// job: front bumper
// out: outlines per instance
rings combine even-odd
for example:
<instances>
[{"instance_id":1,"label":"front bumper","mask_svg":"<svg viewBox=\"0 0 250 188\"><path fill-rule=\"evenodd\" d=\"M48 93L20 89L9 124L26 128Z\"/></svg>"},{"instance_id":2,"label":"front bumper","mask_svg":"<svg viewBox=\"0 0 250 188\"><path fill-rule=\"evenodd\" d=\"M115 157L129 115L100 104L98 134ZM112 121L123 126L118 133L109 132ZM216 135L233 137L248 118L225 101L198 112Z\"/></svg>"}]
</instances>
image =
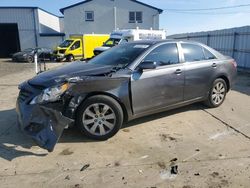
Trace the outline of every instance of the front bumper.
<instances>
[{"instance_id":1,"label":"front bumper","mask_svg":"<svg viewBox=\"0 0 250 188\"><path fill-rule=\"evenodd\" d=\"M73 120L64 116L63 116L61 112L56 110L39 104L33 105L27 104L27 101L22 101L19 96L17 100L16 106L16 110L18 115L18 124L20 128L25 134L29 136L42 148L46 149L50 152L52 152L55 146L62 134L64 129L73 122Z\"/></svg>"},{"instance_id":2,"label":"front bumper","mask_svg":"<svg viewBox=\"0 0 250 188\"><path fill-rule=\"evenodd\" d=\"M57 54L53 54L53 58L54 57L58 60L63 60L65 58L65 54L59 53L55 53Z\"/></svg>"}]
</instances>

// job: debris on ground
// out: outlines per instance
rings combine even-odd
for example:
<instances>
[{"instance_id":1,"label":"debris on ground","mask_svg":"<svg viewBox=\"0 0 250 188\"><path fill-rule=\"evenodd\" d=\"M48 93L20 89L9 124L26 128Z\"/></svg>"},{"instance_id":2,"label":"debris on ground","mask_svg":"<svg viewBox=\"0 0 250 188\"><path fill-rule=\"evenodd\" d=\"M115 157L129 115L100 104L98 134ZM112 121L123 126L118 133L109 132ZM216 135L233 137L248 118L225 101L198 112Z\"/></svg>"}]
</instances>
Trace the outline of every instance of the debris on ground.
<instances>
[{"instance_id":1,"label":"debris on ground","mask_svg":"<svg viewBox=\"0 0 250 188\"><path fill-rule=\"evenodd\" d=\"M170 173L173 174L178 174L178 165L173 165L175 166L171 166L171 170Z\"/></svg>"},{"instance_id":2,"label":"debris on ground","mask_svg":"<svg viewBox=\"0 0 250 188\"><path fill-rule=\"evenodd\" d=\"M162 169L166 169L166 166L164 162L158 162L157 165Z\"/></svg>"},{"instance_id":3,"label":"debris on ground","mask_svg":"<svg viewBox=\"0 0 250 188\"><path fill-rule=\"evenodd\" d=\"M193 174L196 176L200 176L200 174L198 173Z\"/></svg>"},{"instance_id":4,"label":"debris on ground","mask_svg":"<svg viewBox=\"0 0 250 188\"><path fill-rule=\"evenodd\" d=\"M138 172L141 174L143 174L143 171L139 169Z\"/></svg>"},{"instance_id":5,"label":"debris on ground","mask_svg":"<svg viewBox=\"0 0 250 188\"><path fill-rule=\"evenodd\" d=\"M168 170L162 170L160 173L160 178L164 180L169 179L171 179L169 180L173 179L177 177L177 174L173 174Z\"/></svg>"},{"instance_id":6,"label":"debris on ground","mask_svg":"<svg viewBox=\"0 0 250 188\"><path fill-rule=\"evenodd\" d=\"M65 178L66 180L70 180L70 176L68 174Z\"/></svg>"},{"instance_id":7,"label":"debris on ground","mask_svg":"<svg viewBox=\"0 0 250 188\"><path fill-rule=\"evenodd\" d=\"M75 184L74 187L76 188L80 188L80 184Z\"/></svg>"},{"instance_id":8,"label":"debris on ground","mask_svg":"<svg viewBox=\"0 0 250 188\"><path fill-rule=\"evenodd\" d=\"M71 152L69 148L67 148L63 150L60 154L61 155L71 155L75 152L72 151Z\"/></svg>"},{"instance_id":9,"label":"debris on ground","mask_svg":"<svg viewBox=\"0 0 250 188\"><path fill-rule=\"evenodd\" d=\"M217 172L212 172L214 173L210 174L213 178L220 176L219 175L219 173Z\"/></svg>"},{"instance_id":10,"label":"debris on ground","mask_svg":"<svg viewBox=\"0 0 250 188\"><path fill-rule=\"evenodd\" d=\"M201 150L197 148L195 151L199 152Z\"/></svg>"},{"instance_id":11,"label":"debris on ground","mask_svg":"<svg viewBox=\"0 0 250 188\"><path fill-rule=\"evenodd\" d=\"M120 166L120 164L117 160L114 164L114 166Z\"/></svg>"},{"instance_id":12,"label":"debris on ground","mask_svg":"<svg viewBox=\"0 0 250 188\"><path fill-rule=\"evenodd\" d=\"M140 157L140 159L145 159L149 157L150 156L147 155Z\"/></svg>"},{"instance_id":13,"label":"debris on ground","mask_svg":"<svg viewBox=\"0 0 250 188\"><path fill-rule=\"evenodd\" d=\"M130 132L130 130L128 129L124 129L121 131L126 132Z\"/></svg>"},{"instance_id":14,"label":"debris on ground","mask_svg":"<svg viewBox=\"0 0 250 188\"><path fill-rule=\"evenodd\" d=\"M168 134L161 134L159 135L161 139L161 141L177 141L177 139L176 138L171 136Z\"/></svg>"},{"instance_id":15,"label":"debris on ground","mask_svg":"<svg viewBox=\"0 0 250 188\"><path fill-rule=\"evenodd\" d=\"M90 164L87 164L83 166L80 170L81 171L83 171L87 169L88 167L89 169Z\"/></svg>"},{"instance_id":16,"label":"debris on ground","mask_svg":"<svg viewBox=\"0 0 250 188\"><path fill-rule=\"evenodd\" d=\"M176 158L174 158L169 161L171 162L175 162L179 159Z\"/></svg>"},{"instance_id":17,"label":"debris on ground","mask_svg":"<svg viewBox=\"0 0 250 188\"><path fill-rule=\"evenodd\" d=\"M181 188L191 188L191 186L187 185L185 185Z\"/></svg>"}]
</instances>

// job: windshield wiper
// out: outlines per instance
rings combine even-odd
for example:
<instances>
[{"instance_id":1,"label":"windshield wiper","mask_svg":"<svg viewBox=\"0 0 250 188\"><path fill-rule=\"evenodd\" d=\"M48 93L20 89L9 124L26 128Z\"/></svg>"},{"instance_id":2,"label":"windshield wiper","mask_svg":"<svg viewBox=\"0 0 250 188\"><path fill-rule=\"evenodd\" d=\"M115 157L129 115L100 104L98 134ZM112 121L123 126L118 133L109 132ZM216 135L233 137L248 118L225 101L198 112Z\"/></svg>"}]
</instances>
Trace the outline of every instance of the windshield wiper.
<instances>
[{"instance_id":1,"label":"windshield wiper","mask_svg":"<svg viewBox=\"0 0 250 188\"><path fill-rule=\"evenodd\" d=\"M125 67L127 65L125 64L119 64L114 66L113 66L111 71L114 72L116 72L121 69Z\"/></svg>"}]
</instances>

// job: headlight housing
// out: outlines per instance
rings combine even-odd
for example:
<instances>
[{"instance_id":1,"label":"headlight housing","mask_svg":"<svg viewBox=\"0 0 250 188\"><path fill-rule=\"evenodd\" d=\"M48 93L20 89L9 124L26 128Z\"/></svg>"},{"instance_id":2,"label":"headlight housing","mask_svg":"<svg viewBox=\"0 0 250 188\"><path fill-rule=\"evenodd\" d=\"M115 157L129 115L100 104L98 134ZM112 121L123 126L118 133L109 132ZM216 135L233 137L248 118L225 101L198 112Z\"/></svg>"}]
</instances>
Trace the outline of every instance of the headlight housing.
<instances>
[{"instance_id":1,"label":"headlight housing","mask_svg":"<svg viewBox=\"0 0 250 188\"><path fill-rule=\"evenodd\" d=\"M65 84L49 88L45 89L41 94L33 98L31 102L29 103L32 104L39 104L49 102L53 102L57 101L61 98L62 94L64 94L69 87L69 85L70 84L66 83Z\"/></svg>"}]
</instances>

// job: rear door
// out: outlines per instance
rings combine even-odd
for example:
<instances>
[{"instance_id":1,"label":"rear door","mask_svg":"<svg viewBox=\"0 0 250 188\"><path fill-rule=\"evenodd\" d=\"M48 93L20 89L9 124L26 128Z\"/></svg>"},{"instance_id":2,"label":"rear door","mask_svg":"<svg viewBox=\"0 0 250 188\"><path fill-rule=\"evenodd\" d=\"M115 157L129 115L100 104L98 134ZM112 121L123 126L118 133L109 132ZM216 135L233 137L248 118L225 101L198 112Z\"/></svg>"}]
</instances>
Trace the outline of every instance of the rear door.
<instances>
[{"instance_id":1,"label":"rear door","mask_svg":"<svg viewBox=\"0 0 250 188\"><path fill-rule=\"evenodd\" d=\"M210 87L210 83L211 83L210 79L214 73L217 67L216 58L213 54L204 47L198 44L188 43L182 42L184 43L181 43L183 55L184 55L185 75L184 99L186 101L206 96Z\"/></svg>"},{"instance_id":2,"label":"rear door","mask_svg":"<svg viewBox=\"0 0 250 188\"><path fill-rule=\"evenodd\" d=\"M132 75L131 82L132 101L133 109L135 114L140 114L144 112L151 111L155 109L161 108L183 101L184 75L183 68L183 64L180 63L179 58L178 48L176 43L165 43L167 44L162 44L153 50L146 56L142 62L147 61L156 62L158 66L156 69L141 70L137 69Z\"/></svg>"}]
</instances>

